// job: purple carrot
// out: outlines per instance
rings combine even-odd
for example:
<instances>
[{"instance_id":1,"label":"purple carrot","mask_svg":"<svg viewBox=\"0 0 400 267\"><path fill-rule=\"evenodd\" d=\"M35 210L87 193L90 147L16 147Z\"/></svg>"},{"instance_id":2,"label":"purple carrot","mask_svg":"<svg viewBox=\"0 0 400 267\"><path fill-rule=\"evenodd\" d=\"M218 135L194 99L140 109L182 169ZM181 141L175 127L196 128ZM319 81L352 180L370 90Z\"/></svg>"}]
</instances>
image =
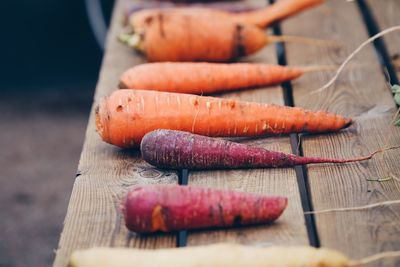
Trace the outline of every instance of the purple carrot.
<instances>
[{"instance_id":1,"label":"purple carrot","mask_svg":"<svg viewBox=\"0 0 400 267\"><path fill-rule=\"evenodd\" d=\"M141 151L143 159L149 163L159 168L176 169L225 169L248 168L287 167L298 165L317 163L341 163L363 161L371 158L375 154L383 151L382 149L375 151L367 156L350 159L335 159L316 157L303 157L279 152L271 151L261 148L210 137L203 136L181 131L169 130L156 130L145 135L141 142ZM398 148L398 147L387 148L389 149Z\"/></svg>"}]
</instances>

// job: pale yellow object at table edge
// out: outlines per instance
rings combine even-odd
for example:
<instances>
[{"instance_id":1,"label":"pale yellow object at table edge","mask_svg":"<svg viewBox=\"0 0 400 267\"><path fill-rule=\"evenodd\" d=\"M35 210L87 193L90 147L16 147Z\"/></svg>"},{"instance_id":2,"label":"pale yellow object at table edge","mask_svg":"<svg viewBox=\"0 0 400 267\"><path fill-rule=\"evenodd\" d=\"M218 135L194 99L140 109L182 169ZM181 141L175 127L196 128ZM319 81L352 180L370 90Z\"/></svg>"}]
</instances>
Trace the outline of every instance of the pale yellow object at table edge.
<instances>
[{"instance_id":1,"label":"pale yellow object at table edge","mask_svg":"<svg viewBox=\"0 0 400 267\"><path fill-rule=\"evenodd\" d=\"M322 248L318 249L306 246L272 247L263 248L233 244L221 244L192 247L150 250L127 248L93 248L74 252L71 257L69 267L249 267L305 267L345 267L349 265L349 261L346 256L336 251Z\"/></svg>"}]
</instances>

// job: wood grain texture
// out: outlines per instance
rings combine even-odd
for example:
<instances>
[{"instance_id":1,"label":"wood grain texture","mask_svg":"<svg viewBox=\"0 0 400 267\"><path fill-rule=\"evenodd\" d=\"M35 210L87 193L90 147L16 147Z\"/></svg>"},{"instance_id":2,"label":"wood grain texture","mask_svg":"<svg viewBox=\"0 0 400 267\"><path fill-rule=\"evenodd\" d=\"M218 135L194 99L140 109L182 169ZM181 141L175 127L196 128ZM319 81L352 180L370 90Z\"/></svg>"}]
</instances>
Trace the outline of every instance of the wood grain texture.
<instances>
[{"instance_id":1,"label":"wood grain texture","mask_svg":"<svg viewBox=\"0 0 400 267\"><path fill-rule=\"evenodd\" d=\"M400 1L396 0L380 0L382 1L367 0L366 2L370 8L381 30L394 26L400 25L400 21L399 17L400 11ZM399 47L400 39L400 33L399 31L393 32L385 36L384 39L390 58L392 59L392 63L396 70L398 78L400 75L400 45Z\"/></svg>"},{"instance_id":2,"label":"wood grain texture","mask_svg":"<svg viewBox=\"0 0 400 267\"><path fill-rule=\"evenodd\" d=\"M353 117L355 122L351 127L339 133L304 137L303 146L305 156L326 156L338 158L353 157L366 154L379 148L400 144L400 129L389 124L396 109L390 91L387 87L377 56L371 45L363 50L352 63L351 67L345 69L334 86L320 93L312 94L311 92L327 82L334 73L317 73L303 78L293 83L295 105L314 110L326 110ZM366 180L386 177L391 174L400 177L399 150L392 150L376 156L374 159L360 163L336 165L312 165L308 167L308 173L314 210L358 206L400 198L400 179L380 183ZM287 46L287 57L290 65L309 64L339 64L360 44L368 38L366 30L355 2L337 1L327 1L323 6L284 22L283 27L284 34L294 34L312 37L338 40L344 45L340 48L322 48L292 44ZM400 250L400 205L391 206L360 211L320 214L316 215L317 228L322 246L338 249L353 258L359 258L382 251L393 250ZM400 260L398 259L379 264L372 266L399 266Z\"/></svg>"},{"instance_id":3,"label":"wood grain texture","mask_svg":"<svg viewBox=\"0 0 400 267\"><path fill-rule=\"evenodd\" d=\"M306 245L308 242L304 219L296 177L294 169L290 168L284 168L282 169L270 169L215 171L198 171L189 173L189 184L193 185L222 188L231 189L268 195L281 195L289 198L288 207L281 217L276 223L269 225L236 228L227 230L211 230L188 232L188 246L194 245L207 244L219 242L230 242L263 246L276 245ZM227 94L221 94L220 96L255 102L283 104L283 90L278 86L241 91ZM266 148L271 150L280 151L291 153L291 149L288 136L283 136L279 137L251 139L241 141L247 144ZM242 61L253 62L276 63L276 54L274 46L269 46L251 57L245 58Z\"/></svg>"},{"instance_id":4,"label":"wood grain texture","mask_svg":"<svg viewBox=\"0 0 400 267\"><path fill-rule=\"evenodd\" d=\"M92 108L87 130L86 137L78 169L78 175L75 181L55 261L54 266L59 267L66 266L70 255L73 250L95 246L115 246L149 248L166 247L175 247L176 235L160 235L138 236L128 231L124 224L124 220L120 211L120 203L130 185L143 184L168 183L177 183L177 172L162 172L153 168L142 160L138 151L120 149L102 142L95 130L94 113L94 108L100 97L107 95L117 88L119 75L129 67L144 62L143 58L133 52L128 48L118 42L116 38L121 29L121 18L124 1L117 1L114 11L111 28L108 37L107 47L96 91L94 104Z\"/></svg>"}]
</instances>

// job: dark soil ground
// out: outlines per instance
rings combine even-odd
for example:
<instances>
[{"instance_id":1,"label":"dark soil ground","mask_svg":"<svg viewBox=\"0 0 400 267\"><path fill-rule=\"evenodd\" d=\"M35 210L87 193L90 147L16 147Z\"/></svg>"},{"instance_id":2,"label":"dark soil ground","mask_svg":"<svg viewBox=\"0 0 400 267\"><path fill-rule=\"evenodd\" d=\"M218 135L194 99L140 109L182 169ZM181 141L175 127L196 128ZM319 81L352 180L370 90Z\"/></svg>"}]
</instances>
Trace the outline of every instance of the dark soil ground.
<instances>
[{"instance_id":1,"label":"dark soil ground","mask_svg":"<svg viewBox=\"0 0 400 267\"><path fill-rule=\"evenodd\" d=\"M92 97L93 85L86 86L75 86L70 89L26 90L21 93L15 93L19 90L3 92L0 98L0 247L0 267L45 266L51 266L54 258L54 251L57 247L58 241L72 188L82 146Z\"/></svg>"}]
</instances>

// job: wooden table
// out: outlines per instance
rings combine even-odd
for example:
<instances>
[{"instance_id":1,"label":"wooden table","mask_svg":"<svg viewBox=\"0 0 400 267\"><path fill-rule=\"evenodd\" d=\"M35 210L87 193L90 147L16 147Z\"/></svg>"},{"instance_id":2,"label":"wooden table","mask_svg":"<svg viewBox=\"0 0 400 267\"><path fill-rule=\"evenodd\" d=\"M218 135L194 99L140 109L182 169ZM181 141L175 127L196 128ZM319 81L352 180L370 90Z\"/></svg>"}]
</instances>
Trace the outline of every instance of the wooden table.
<instances>
[{"instance_id":1,"label":"wooden table","mask_svg":"<svg viewBox=\"0 0 400 267\"><path fill-rule=\"evenodd\" d=\"M304 211L357 206L389 200L400 199L400 178L399 150L388 151L366 162L337 165L315 165L293 168L224 171L168 172L157 170L141 160L139 152L130 150L122 150L102 142L95 131L94 120L94 108L92 108L84 146L55 261L54 266L66 266L69 256L73 250L95 246L153 248L199 245L225 241L256 245L308 245L328 247L340 250L355 259L385 250L400 250L400 205L387 206L365 210L308 215L304 215ZM399 144L400 140L400 130L390 123L397 109L385 80L382 64L390 64L390 60L381 64L378 57L386 53L390 57L400 54L400 33L394 33L385 38L387 50L378 43L379 52L372 46L366 47L354 61L341 75L333 87L317 95L310 92L326 83L334 73L328 72L307 75L293 82L273 87L230 93L222 96L246 100L299 106L314 110L327 110L355 118L355 124L340 133L309 136L301 136L301 145L296 144L299 136L295 135L251 140L247 143L279 151L343 158L364 155L379 148ZM181 183L186 181L192 185L226 188L257 193L283 195L289 197L289 205L283 216L273 225L238 228L226 230L200 231L142 236L127 231L119 208L119 202L130 186L140 184ZM287 64L295 66L302 65L339 64L362 42L375 32L374 25L382 29L399 23L400 0L369 0L364 2L331 0L317 8L285 21L274 28L275 33L279 33L338 40L343 44L340 48L327 48L294 44L270 46L243 61ZM102 96L110 94L117 87L119 75L129 67L146 61L118 42L115 37L121 30L121 19L125 0L121 0L116 3L102 68L94 100L95 105ZM383 182L368 181L389 175L399 178ZM400 259L385 261L381 266L399 266ZM390 68L393 83L396 73ZM377 20L371 22L371 15Z\"/></svg>"}]
</instances>

